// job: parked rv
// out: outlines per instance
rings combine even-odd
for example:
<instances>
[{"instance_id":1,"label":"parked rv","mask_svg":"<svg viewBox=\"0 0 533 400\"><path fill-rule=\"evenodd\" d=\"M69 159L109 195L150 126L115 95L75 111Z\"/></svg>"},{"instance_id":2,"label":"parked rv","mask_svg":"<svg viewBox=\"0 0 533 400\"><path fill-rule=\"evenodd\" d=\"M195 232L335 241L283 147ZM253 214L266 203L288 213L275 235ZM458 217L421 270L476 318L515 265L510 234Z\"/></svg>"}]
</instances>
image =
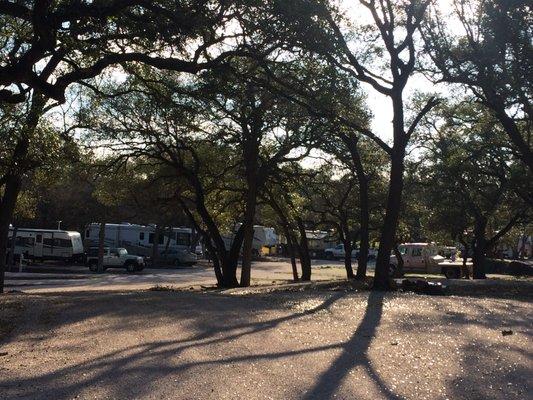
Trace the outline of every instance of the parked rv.
<instances>
[{"instance_id":1,"label":"parked rv","mask_svg":"<svg viewBox=\"0 0 533 400\"><path fill-rule=\"evenodd\" d=\"M138 271L143 271L145 264L143 257L128 254L127 250L123 248L112 248L104 247L103 266L104 270L110 268L124 268L131 273ZM88 250L87 259L87 265L92 272L96 272L98 268L98 248L94 247Z\"/></svg>"},{"instance_id":2,"label":"parked rv","mask_svg":"<svg viewBox=\"0 0 533 400\"><path fill-rule=\"evenodd\" d=\"M7 251L9 255L13 246L13 237L15 233L14 244L14 251L13 255L17 260L22 254L25 259L36 260L62 260L67 262L84 261L84 249L80 233L75 231L53 230L25 228L17 228L9 227Z\"/></svg>"},{"instance_id":3,"label":"parked rv","mask_svg":"<svg viewBox=\"0 0 533 400\"><path fill-rule=\"evenodd\" d=\"M271 254L278 244L279 240L274 228L257 225L254 225L254 236L252 246L252 253L254 257L265 254ZM235 232L231 234L228 234L223 237L224 242L227 249L230 248L235 236ZM240 225L239 224L235 227L235 231L237 231Z\"/></svg>"},{"instance_id":4,"label":"parked rv","mask_svg":"<svg viewBox=\"0 0 533 400\"><path fill-rule=\"evenodd\" d=\"M154 243L156 235L156 228L153 224L148 226L126 223L120 224L106 224L104 243L106 247L125 248L131 254L139 255L145 257L149 257L152 255ZM161 228L157 241L158 251L160 255L170 251L177 255L179 262L188 264L195 263L197 258L195 254L190 251L192 236L192 230L189 228ZM100 223L93 223L88 225L85 231L85 247L98 246L100 227Z\"/></svg>"}]
</instances>

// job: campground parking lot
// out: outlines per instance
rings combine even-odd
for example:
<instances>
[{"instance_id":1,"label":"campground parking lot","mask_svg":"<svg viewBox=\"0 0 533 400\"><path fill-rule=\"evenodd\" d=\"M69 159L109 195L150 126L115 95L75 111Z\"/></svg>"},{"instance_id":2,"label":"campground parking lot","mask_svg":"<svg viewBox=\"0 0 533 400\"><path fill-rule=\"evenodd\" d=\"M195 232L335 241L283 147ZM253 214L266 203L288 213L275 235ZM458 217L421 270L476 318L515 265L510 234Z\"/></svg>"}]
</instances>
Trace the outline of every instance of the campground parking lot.
<instances>
[{"instance_id":1,"label":"campground parking lot","mask_svg":"<svg viewBox=\"0 0 533 400\"><path fill-rule=\"evenodd\" d=\"M216 282L212 266L207 260L202 260L197 264L191 267L147 268L142 271L131 274L122 269L109 269L101 274L91 273L87 267L82 265L46 264L40 264L23 267L22 272L6 272L6 290L32 292L61 291L128 290L148 289L157 286L162 286L176 288L193 288L214 286ZM284 283L292 280L290 260L281 258L254 262L252 266L252 285L258 285ZM343 262L338 260L312 260L313 273L312 280L329 280L345 278L345 271ZM373 269L374 264L370 263L369 270Z\"/></svg>"}]
</instances>

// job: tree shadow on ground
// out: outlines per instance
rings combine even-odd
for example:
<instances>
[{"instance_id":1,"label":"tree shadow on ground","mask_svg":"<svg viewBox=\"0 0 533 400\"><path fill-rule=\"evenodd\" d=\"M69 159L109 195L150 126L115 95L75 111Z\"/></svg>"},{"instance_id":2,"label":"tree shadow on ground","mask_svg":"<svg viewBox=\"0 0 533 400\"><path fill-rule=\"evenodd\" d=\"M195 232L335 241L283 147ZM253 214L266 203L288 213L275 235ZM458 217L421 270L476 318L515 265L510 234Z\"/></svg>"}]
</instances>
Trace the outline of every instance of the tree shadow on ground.
<instances>
[{"instance_id":1,"label":"tree shadow on ground","mask_svg":"<svg viewBox=\"0 0 533 400\"><path fill-rule=\"evenodd\" d=\"M383 399L402 399L399 395L394 394L381 379L371 366L367 353L373 339L382 316L384 292L376 291L372 291L368 297L368 301L364 315L358 327L350 339L341 345L342 352L334 361L330 367L321 375L315 385L304 397L305 400L328 399L332 398L349 372L356 366L362 366L365 370L379 391Z\"/></svg>"},{"instance_id":2,"label":"tree shadow on ground","mask_svg":"<svg viewBox=\"0 0 533 400\"><path fill-rule=\"evenodd\" d=\"M231 343L240 338L277 329L281 324L293 322L304 317L327 311L344 293L338 292L328 295L317 306L272 319L250 322L246 317L245 313L279 308L279 304L266 301L254 301L252 306L242 297L215 296L218 300L209 304L207 314L191 317L192 308L186 307L171 314L175 318L188 318L195 323L196 333L178 340L164 340L142 343L112 351L79 363L29 377L19 378L0 378L0 398L11 398L17 396L34 399L45 398L65 399L73 397L89 387L104 387L116 398L132 398L131 380L142 377L144 384L136 387L135 398L150 393L153 388L150 380L186 374L196 368L207 369L219 365L254 362L264 360L285 360L292 357L331 350L341 350L341 354L318 379L311 390L305 395L304 399L327 399L333 396L350 370L356 366L363 366L382 394L382 398L395 399L401 398L392 393L371 366L366 354L382 315L383 293L377 292L370 293L361 323L348 341L291 350L247 354L235 352L222 356L212 356L206 359L186 361L174 364L169 361L190 349L201 349L211 345ZM74 324L95 315L109 314L119 318L117 328L127 330L132 326L120 326L129 317L138 317L125 311L111 307L88 307L80 303L80 310L70 309L70 314L57 318L57 325ZM166 307L155 311L153 305L148 308L139 307L136 312L145 313L148 309L154 311L154 321L170 310ZM184 304L195 296L190 294L178 294L177 298ZM128 301L134 299L141 304L146 301L138 294L130 294ZM67 304L68 309L80 300L74 295ZM228 309L232 312L219 318L211 318L216 314ZM55 328L48 325L37 336ZM132 309L136 309L135 304L130 304ZM43 340L41 335L34 340ZM66 351L62 348L55 351Z\"/></svg>"},{"instance_id":3,"label":"tree shadow on ground","mask_svg":"<svg viewBox=\"0 0 533 400\"><path fill-rule=\"evenodd\" d=\"M245 296L225 295L208 293L158 292L64 294L60 296L21 296L27 303L25 308L30 313L24 326L14 332L6 346L17 342L37 349L36 358L46 354L40 346L41 342L53 342L54 335L82 326L84 335L83 348L75 349L81 341L55 342L53 347L45 350L61 357L86 351L91 355L47 369L46 361L32 364L40 368L20 376L0 374L0 398L69 399L77 396L94 398L92 390L101 390L106 398L196 398L195 391L189 396L183 395L182 381L204 390L208 385L225 387L240 386L245 382L254 385L259 377L253 374L253 364L262 363L260 373L271 379L269 396L276 398L330 399L336 397L355 398L350 373L356 370L360 375L353 378L366 382L370 390L367 398L402 399L405 387L394 388L391 372L374 366L376 350L389 352L389 338L402 342L401 336L412 346L426 351L435 345L417 343L417 332L423 331L434 339L431 327L443 327L448 341L457 333L464 333L467 326L486 329L492 324L504 322L512 328L528 326L528 305L520 302L491 301L472 304L463 298L438 298L405 294L365 293L319 291L298 293L281 293ZM511 341L504 347L489 347L481 352L479 346L462 348L465 370L490 370L495 356L503 353L508 365L520 351L532 360L530 352ZM442 381L452 399L491 398L494 392L483 386L488 381L480 374L471 374L463 378L461 373L455 371L455 376ZM518 398L532 371L519 365L517 369L500 374L496 379L498 387L507 385L507 380L518 383L514 399ZM282 374L290 373L290 367L307 374L301 381L294 380L291 395L273 395L277 387L287 383L274 380ZM325 330L312 339L292 336L286 344L279 340L267 350L259 344L288 334L301 333L318 326ZM144 326L148 327L146 336L117 346L99 343L99 352L90 353L93 337L110 341L145 334ZM327 330L334 331L333 322L338 322L347 335L330 337ZM481 340L475 330L464 339L472 342ZM279 375L269 375L268 369L275 364ZM379 326L388 326L392 322L395 329L384 332ZM160 386L169 386L168 392L160 394ZM522 307L514 315L508 312L513 307ZM392 373L402 375L401 364ZM163 331L149 331L152 327L167 328ZM225 394L209 398L239 397ZM158 332L157 337L150 338L151 332ZM174 334L173 329L187 328ZM385 299L387 310L383 319ZM316 366L312 361L321 357ZM13 359L26 362L28 358Z\"/></svg>"}]
</instances>

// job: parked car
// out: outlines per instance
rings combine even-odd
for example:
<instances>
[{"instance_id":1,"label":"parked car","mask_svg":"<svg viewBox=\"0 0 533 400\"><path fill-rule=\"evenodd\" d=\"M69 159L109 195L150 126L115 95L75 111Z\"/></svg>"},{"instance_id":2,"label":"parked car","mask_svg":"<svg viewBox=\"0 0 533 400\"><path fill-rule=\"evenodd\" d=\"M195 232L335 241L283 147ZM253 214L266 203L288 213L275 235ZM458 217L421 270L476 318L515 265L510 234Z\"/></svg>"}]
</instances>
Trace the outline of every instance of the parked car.
<instances>
[{"instance_id":1,"label":"parked car","mask_svg":"<svg viewBox=\"0 0 533 400\"><path fill-rule=\"evenodd\" d=\"M345 256L345 251L344 244L339 244L334 247L330 248L326 248L324 251L325 257L328 259L333 259L344 258ZM353 249L351 253L351 258L356 258L358 254L358 250L357 249Z\"/></svg>"},{"instance_id":2,"label":"parked car","mask_svg":"<svg viewBox=\"0 0 533 400\"><path fill-rule=\"evenodd\" d=\"M161 264L178 266L189 265L193 265L197 263L198 255L189 251L178 248L169 248L160 252L158 261Z\"/></svg>"},{"instance_id":3,"label":"parked car","mask_svg":"<svg viewBox=\"0 0 533 400\"><path fill-rule=\"evenodd\" d=\"M143 257L128 254L127 250L123 248L113 248L105 247L104 249L103 266L104 270L108 268L124 268L131 273L143 270L145 266L145 263ZM87 265L92 272L96 272L98 268L98 248L89 248L87 255Z\"/></svg>"},{"instance_id":4,"label":"parked car","mask_svg":"<svg viewBox=\"0 0 533 400\"><path fill-rule=\"evenodd\" d=\"M345 250L343 244L339 244L334 247L325 249L324 253L327 259L343 259L345 256ZM370 260L375 259L377 255L377 251L374 249L369 249L368 258ZM351 253L351 258L357 258L359 254L359 248L354 248Z\"/></svg>"},{"instance_id":5,"label":"parked car","mask_svg":"<svg viewBox=\"0 0 533 400\"><path fill-rule=\"evenodd\" d=\"M433 274L442 274L451 279L457 279L461 277L461 271L462 261L458 260L457 261L447 260L443 256L439 255L440 248L434 244L430 243L406 243L398 246L398 249L402 257L404 264L404 272L424 273ZM398 259L393 253L390 258L390 274L394 274L398 264ZM472 263L468 262L467 267L471 268Z\"/></svg>"}]
</instances>

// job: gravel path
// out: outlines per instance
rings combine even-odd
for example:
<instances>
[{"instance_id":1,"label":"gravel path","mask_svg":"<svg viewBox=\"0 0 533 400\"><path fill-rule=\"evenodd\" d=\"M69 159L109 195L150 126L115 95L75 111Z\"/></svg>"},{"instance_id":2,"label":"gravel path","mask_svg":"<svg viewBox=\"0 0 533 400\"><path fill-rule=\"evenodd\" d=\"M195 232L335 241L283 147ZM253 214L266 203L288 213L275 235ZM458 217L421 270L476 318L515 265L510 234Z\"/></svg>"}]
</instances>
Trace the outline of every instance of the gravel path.
<instances>
[{"instance_id":1,"label":"gravel path","mask_svg":"<svg viewBox=\"0 0 533 400\"><path fill-rule=\"evenodd\" d=\"M533 309L528 299L505 299L450 296L434 297L406 293L354 292L317 290L313 291L244 295L188 292L105 292L49 294L13 294L0 297L0 322L5 328L0 333L0 399L374 399L525 399L533 393L532 347Z\"/></svg>"}]
</instances>

